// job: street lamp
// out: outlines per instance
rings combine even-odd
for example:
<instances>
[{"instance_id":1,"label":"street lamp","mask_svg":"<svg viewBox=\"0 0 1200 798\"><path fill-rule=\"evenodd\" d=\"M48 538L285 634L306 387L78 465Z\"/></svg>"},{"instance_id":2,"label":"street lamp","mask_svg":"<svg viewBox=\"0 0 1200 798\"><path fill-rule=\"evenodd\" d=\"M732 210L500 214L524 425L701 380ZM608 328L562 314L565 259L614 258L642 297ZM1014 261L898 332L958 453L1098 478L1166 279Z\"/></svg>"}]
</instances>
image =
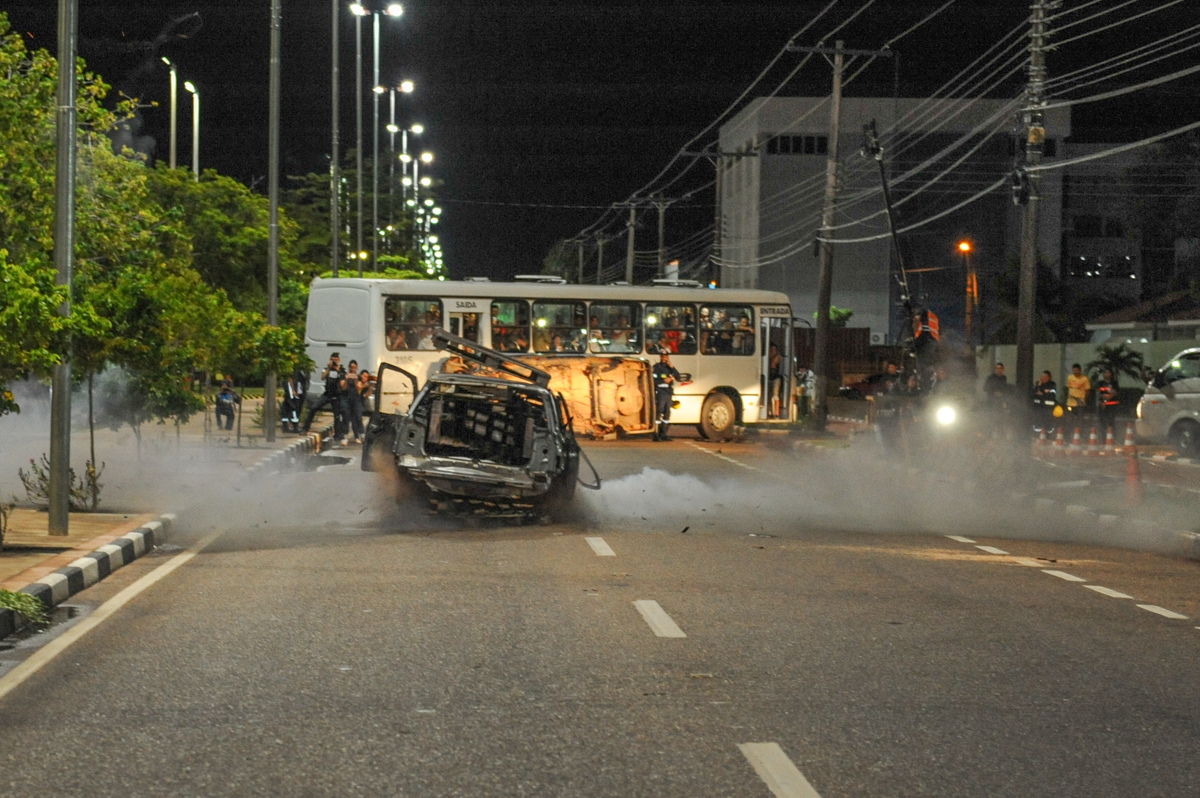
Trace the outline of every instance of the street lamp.
<instances>
[{"instance_id":1,"label":"street lamp","mask_svg":"<svg viewBox=\"0 0 1200 798\"><path fill-rule=\"evenodd\" d=\"M199 178L200 109L200 93L191 81L185 81L184 88L192 94L192 125L193 129L192 154L194 180L198 182Z\"/></svg>"},{"instance_id":2,"label":"street lamp","mask_svg":"<svg viewBox=\"0 0 1200 798\"><path fill-rule=\"evenodd\" d=\"M389 91L389 123L386 128L389 134L389 152L395 155L395 134L400 131L395 121L395 99L396 89L392 87ZM395 183L394 172L395 159L389 158L389 219L394 225L395 219L394 188ZM413 92L415 88L414 82L410 80L403 80L398 89L403 93L409 94ZM407 149L407 129L403 137L405 152Z\"/></svg>"},{"instance_id":3,"label":"street lamp","mask_svg":"<svg viewBox=\"0 0 1200 798\"><path fill-rule=\"evenodd\" d=\"M966 239L958 243L958 251L962 254L966 279L965 334L967 344L970 349L974 344L974 313L979 301L979 295L977 278L971 262L970 255L973 250L973 244Z\"/></svg>"},{"instance_id":4,"label":"street lamp","mask_svg":"<svg viewBox=\"0 0 1200 798\"><path fill-rule=\"evenodd\" d=\"M385 14L391 17L400 17L403 13L403 7L397 3L390 3L382 10L371 10L373 21L373 148L372 181L373 190L372 205L372 233L373 237L372 260L372 268L377 270L379 238L378 209L379 110L379 98L384 89L379 85L380 57L380 15ZM356 17L356 30L359 42L358 71L357 77L358 95L359 130L361 131L361 20L368 12L364 5L355 3L351 8ZM360 195L359 247L361 251L361 132L358 145L359 149Z\"/></svg>"},{"instance_id":5,"label":"street lamp","mask_svg":"<svg viewBox=\"0 0 1200 798\"><path fill-rule=\"evenodd\" d=\"M169 154L169 165L171 169L176 169L177 137L177 67L165 56L160 59L169 67L170 77L170 115Z\"/></svg>"}]
</instances>

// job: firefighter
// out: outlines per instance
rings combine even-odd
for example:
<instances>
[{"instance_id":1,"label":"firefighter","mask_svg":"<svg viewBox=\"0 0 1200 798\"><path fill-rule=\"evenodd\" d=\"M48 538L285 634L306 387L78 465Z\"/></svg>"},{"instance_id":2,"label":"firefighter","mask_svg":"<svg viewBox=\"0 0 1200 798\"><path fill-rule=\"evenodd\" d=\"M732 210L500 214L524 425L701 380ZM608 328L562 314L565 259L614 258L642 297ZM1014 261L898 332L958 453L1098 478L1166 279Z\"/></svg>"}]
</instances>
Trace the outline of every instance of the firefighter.
<instances>
[{"instance_id":1,"label":"firefighter","mask_svg":"<svg viewBox=\"0 0 1200 798\"><path fill-rule=\"evenodd\" d=\"M669 441L668 431L673 395L674 385L682 379L680 374L671 363L668 352L664 349L660 353L660 361L652 368L652 375L655 388L656 418L654 441Z\"/></svg>"},{"instance_id":2,"label":"firefighter","mask_svg":"<svg viewBox=\"0 0 1200 798\"><path fill-rule=\"evenodd\" d=\"M1116 416L1120 405L1119 392L1119 386L1111 369L1105 369L1102 373L1102 378L1093 386L1096 393L1097 413L1101 428L1106 429L1115 426Z\"/></svg>"},{"instance_id":3,"label":"firefighter","mask_svg":"<svg viewBox=\"0 0 1200 798\"><path fill-rule=\"evenodd\" d=\"M1040 432L1044 430L1048 433L1054 429L1054 409L1057 404L1057 388L1050 371L1043 371L1032 393L1032 402L1034 410L1035 431Z\"/></svg>"}]
</instances>

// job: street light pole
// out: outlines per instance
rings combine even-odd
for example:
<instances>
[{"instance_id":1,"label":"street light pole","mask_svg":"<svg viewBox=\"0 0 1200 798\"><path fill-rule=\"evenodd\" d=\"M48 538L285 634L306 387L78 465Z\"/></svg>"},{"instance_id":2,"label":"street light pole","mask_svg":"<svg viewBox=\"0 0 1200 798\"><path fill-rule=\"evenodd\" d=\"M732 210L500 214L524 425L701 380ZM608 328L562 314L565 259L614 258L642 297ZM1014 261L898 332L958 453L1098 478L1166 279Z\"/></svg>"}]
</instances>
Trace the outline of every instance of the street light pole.
<instances>
[{"instance_id":1,"label":"street light pole","mask_svg":"<svg viewBox=\"0 0 1200 798\"><path fill-rule=\"evenodd\" d=\"M75 204L77 121L76 100L76 67L78 0L58 0L58 37L54 241L53 257L56 269L56 285L67 287L67 297L58 312L63 316L70 317L75 247ZM70 490L71 368L68 351L63 351L61 362L53 367L52 378L50 441L50 467L48 493L48 533L56 537L69 535Z\"/></svg>"},{"instance_id":2,"label":"street light pole","mask_svg":"<svg viewBox=\"0 0 1200 798\"><path fill-rule=\"evenodd\" d=\"M277 299L278 289L279 234L279 212L280 72L281 0L271 0L271 13L269 81L269 153L268 176L269 210L269 233L267 267L268 273L268 324L275 327L278 323ZM266 442L271 443L275 441L276 425L276 374L273 368L266 376L264 388L263 423Z\"/></svg>"},{"instance_id":3,"label":"street light pole","mask_svg":"<svg viewBox=\"0 0 1200 798\"><path fill-rule=\"evenodd\" d=\"M185 81L184 88L192 94L192 168L194 175L194 180L198 182L200 171L199 161L200 145L200 93L191 81Z\"/></svg>"},{"instance_id":4,"label":"street light pole","mask_svg":"<svg viewBox=\"0 0 1200 798\"><path fill-rule=\"evenodd\" d=\"M339 88L340 70L339 64L340 14L340 0L331 0L332 16L331 55L332 132L331 153L330 200L331 245L331 255L332 273L334 278L339 277L340 211L340 94Z\"/></svg>"},{"instance_id":5,"label":"street light pole","mask_svg":"<svg viewBox=\"0 0 1200 798\"><path fill-rule=\"evenodd\" d=\"M355 257L359 265L359 273L361 277L361 254L363 250L363 177L362 138L362 28L361 24L362 18L367 12L360 4L353 4L350 9L355 16L356 44L356 68L355 72L356 82L356 181L357 187L356 198L357 208Z\"/></svg>"},{"instance_id":6,"label":"street light pole","mask_svg":"<svg viewBox=\"0 0 1200 798\"><path fill-rule=\"evenodd\" d=\"M177 167L177 96L178 86L176 66L166 57L162 57L162 61L169 66L170 99L169 120L170 127L169 138L169 168L173 170Z\"/></svg>"},{"instance_id":7,"label":"street light pole","mask_svg":"<svg viewBox=\"0 0 1200 798\"><path fill-rule=\"evenodd\" d=\"M971 263L970 254L972 250L971 242L965 240L959 243L958 248L963 257L965 276L965 298L966 302L965 311L965 336L969 352L973 351L974 341L974 310L978 303L978 289L976 276Z\"/></svg>"},{"instance_id":8,"label":"street light pole","mask_svg":"<svg viewBox=\"0 0 1200 798\"><path fill-rule=\"evenodd\" d=\"M379 239L378 206L379 114L379 101L381 90L379 83L380 59L380 11L374 11L373 16L373 124L372 197L372 250L371 271L379 271L377 266ZM360 260L358 277L362 277L362 265Z\"/></svg>"}]
</instances>

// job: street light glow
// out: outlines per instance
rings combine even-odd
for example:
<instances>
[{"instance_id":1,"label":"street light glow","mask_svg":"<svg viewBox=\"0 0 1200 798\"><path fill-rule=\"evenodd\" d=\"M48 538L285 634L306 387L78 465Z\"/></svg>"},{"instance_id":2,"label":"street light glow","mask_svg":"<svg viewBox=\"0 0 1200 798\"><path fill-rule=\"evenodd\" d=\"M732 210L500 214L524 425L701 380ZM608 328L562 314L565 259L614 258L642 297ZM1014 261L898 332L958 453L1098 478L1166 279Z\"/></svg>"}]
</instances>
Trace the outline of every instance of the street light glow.
<instances>
[{"instance_id":1,"label":"street light glow","mask_svg":"<svg viewBox=\"0 0 1200 798\"><path fill-rule=\"evenodd\" d=\"M407 153L403 153L399 155L399 160L406 164L412 161L412 157Z\"/></svg>"},{"instance_id":2,"label":"street light glow","mask_svg":"<svg viewBox=\"0 0 1200 798\"><path fill-rule=\"evenodd\" d=\"M434 201L431 199L425 199L424 203L426 207L431 207L434 205Z\"/></svg>"},{"instance_id":3,"label":"street light glow","mask_svg":"<svg viewBox=\"0 0 1200 798\"><path fill-rule=\"evenodd\" d=\"M429 241L434 244L438 243L439 238L435 235L431 236L430 235Z\"/></svg>"},{"instance_id":4,"label":"street light glow","mask_svg":"<svg viewBox=\"0 0 1200 798\"><path fill-rule=\"evenodd\" d=\"M397 17L402 15L403 9L401 5L397 3L392 3L387 6L385 13L390 16Z\"/></svg>"},{"instance_id":5,"label":"street light glow","mask_svg":"<svg viewBox=\"0 0 1200 798\"><path fill-rule=\"evenodd\" d=\"M959 250L964 253L968 253L972 250L972 246L970 242L966 241L962 241L957 245Z\"/></svg>"},{"instance_id":6,"label":"street light glow","mask_svg":"<svg viewBox=\"0 0 1200 798\"><path fill-rule=\"evenodd\" d=\"M171 63L170 59L164 56L161 59L163 63L168 65L170 67Z\"/></svg>"},{"instance_id":7,"label":"street light glow","mask_svg":"<svg viewBox=\"0 0 1200 798\"><path fill-rule=\"evenodd\" d=\"M393 124L387 124L386 128L388 132L393 134L399 131L398 125Z\"/></svg>"},{"instance_id":8,"label":"street light glow","mask_svg":"<svg viewBox=\"0 0 1200 798\"><path fill-rule=\"evenodd\" d=\"M414 124L410 129L413 133L419 135L423 133L424 129L423 125L419 124Z\"/></svg>"},{"instance_id":9,"label":"street light glow","mask_svg":"<svg viewBox=\"0 0 1200 798\"><path fill-rule=\"evenodd\" d=\"M372 90L377 94L381 95L387 91L386 87L382 86L375 86Z\"/></svg>"},{"instance_id":10,"label":"street light glow","mask_svg":"<svg viewBox=\"0 0 1200 798\"><path fill-rule=\"evenodd\" d=\"M404 177L402 180L402 185L409 188L412 184L412 180L408 177Z\"/></svg>"},{"instance_id":11,"label":"street light glow","mask_svg":"<svg viewBox=\"0 0 1200 798\"><path fill-rule=\"evenodd\" d=\"M442 209L439 207L435 207L432 212L436 216L440 215L442 213Z\"/></svg>"},{"instance_id":12,"label":"street light glow","mask_svg":"<svg viewBox=\"0 0 1200 798\"><path fill-rule=\"evenodd\" d=\"M357 16L364 16L368 13L364 7L364 6L358 3L352 3L350 6L351 13Z\"/></svg>"},{"instance_id":13,"label":"street light glow","mask_svg":"<svg viewBox=\"0 0 1200 798\"><path fill-rule=\"evenodd\" d=\"M429 151L421 153L420 158L422 162L428 164L433 162L434 158L433 154Z\"/></svg>"},{"instance_id":14,"label":"street light glow","mask_svg":"<svg viewBox=\"0 0 1200 798\"><path fill-rule=\"evenodd\" d=\"M415 87L413 81L409 80L405 80L401 82L399 89L404 93L412 93Z\"/></svg>"},{"instance_id":15,"label":"street light glow","mask_svg":"<svg viewBox=\"0 0 1200 798\"><path fill-rule=\"evenodd\" d=\"M424 177L420 179L420 185L424 187L428 187L432 185L432 180L428 177ZM427 201L431 204L432 204L432 201Z\"/></svg>"},{"instance_id":16,"label":"street light glow","mask_svg":"<svg viewBox=\"0 0 1200 798\"><path fill-rule=\"evenodd\" d=\"M195 94L199 92L191 81L184 81L184 88L189 92Z\"/></svg>"}]
</instances>

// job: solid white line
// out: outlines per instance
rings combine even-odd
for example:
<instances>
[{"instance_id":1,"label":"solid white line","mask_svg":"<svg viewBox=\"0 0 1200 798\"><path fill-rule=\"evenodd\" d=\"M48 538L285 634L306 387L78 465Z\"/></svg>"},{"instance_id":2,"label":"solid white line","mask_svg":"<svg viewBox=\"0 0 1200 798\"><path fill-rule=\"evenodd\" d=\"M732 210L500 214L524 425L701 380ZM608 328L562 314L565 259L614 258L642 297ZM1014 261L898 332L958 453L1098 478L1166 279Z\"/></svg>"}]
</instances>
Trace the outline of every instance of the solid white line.
<instances>
[{"instance_id":1,"label":"solid white line","mask_svg":"<svg viewBox=\"0 0 1200 798\"><path fill-rule=\"evenodd\" d=\"M1096 585L1089 584L1083 586L1085 587L1106 596L1121 599L1132 599L1133 597L1109 588Z\"/></svg>"},{"instance_id":2,"label":"solid white line","mask_svg":"<svg viewBox=\"0 0 1200 798\"><path fill-rule=\"evenodd\" d=\"M946 537L957 542L968 544L973 544L976 542L969 538L963 536L955 535L946 535Z\"/></svg>"},{"instance_id":3,"label":"solid white line","mask_svg":"<svg viewBox=\"0 0 1200 798\"><path fill-rule=\"evenodd\" d=\"M585 540L597 556L616 556L615 553L602 537L585 537Z\"/></svg>"},{"instance_id":4,"label":"solid white line","mask_svg":"<svg viewBox=\"0 0 1200 798\"><path fill-rule=\"evenodd\" d=\"M172 558L165 563L122 590L98 608L93 613L37 651L0 679L0 700L50 662L60 653L115 613L128 602L190 560L221 535L223 531L208 535L186 551Z\"/></svg>"},{"instance_id":5,"label":"solid white line","mask_svg":"<svg viewBox=\"0 0 1200 798\"><path fill-rule=\"evenodd\" d=\"M1167 618L1174 619L1187 619L1187 616L1171 611L1156 605L1140 604L1136 605L1140 608Z\"/></svg>"},{"instance_id":6,"label":"solid white line","mask_svg":"<svg viewBox=\"0 0 1200 798\"><path fill-rule=\"evenodd\" d=\"M1008 552L995 547L979 545L977 545L976 548L988 553L992 554L1001 555L1008 555Z\"/></svg>"},{"instance_id":7,"label":"solid white line","mask_svg":"<svg viewBox=\"0 0 1200 798\"><path fill-rule=\"evenodd\" d=\"M634 605L656 636L667 638L686 638L686 635L655 600L634 600Z\"/></svg>"},{"instance_id":8,"label":"solid white line","mask_svg":"<svg viewBox=\"0 0 1200 798\"><path fill-rule=\"evenodd\" d=\"M819 794L790 760L777 743L745 743L737 745L745 757L776 798L820 798Z\"/></svg>"},{"instance_id":9,"label":"solid white line","mask_svg":"<svg viewBox=\"0 0 1200 798\"><path fill-rule=\"evenodd\" d=\"M1057 570L1043 570L1044 573L1072 582L1086 582L1087 580L1083 578Z\"/></svg>"}]
</instances>

